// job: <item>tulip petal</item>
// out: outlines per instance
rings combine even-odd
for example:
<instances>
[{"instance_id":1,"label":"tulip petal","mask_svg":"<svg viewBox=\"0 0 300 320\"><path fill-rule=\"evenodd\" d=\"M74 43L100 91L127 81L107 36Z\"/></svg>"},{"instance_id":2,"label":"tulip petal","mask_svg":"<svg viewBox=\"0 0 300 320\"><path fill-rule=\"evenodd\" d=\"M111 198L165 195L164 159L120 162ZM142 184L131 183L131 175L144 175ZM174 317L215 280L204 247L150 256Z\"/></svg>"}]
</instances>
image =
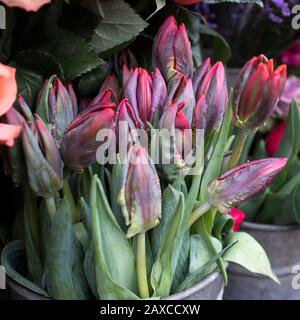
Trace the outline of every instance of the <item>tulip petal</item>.
<instances>
[{"instance_id":1,"label":"tulip petal","mask_svg":"<svg viewBox=\"0 0 300 320\"><path fill-rule=\"evenodd\" d=\"M272 179L286 164L288 160L287 158L268 158L260 160L244 163L229 171L224 173L222 176L214 180L209 184L208 189L211 204L215 207L222 213L229 213L231 208L239 205L246 200L250 198L255 194L262 190L271 183Z\"/></svg>"}]
</instances>

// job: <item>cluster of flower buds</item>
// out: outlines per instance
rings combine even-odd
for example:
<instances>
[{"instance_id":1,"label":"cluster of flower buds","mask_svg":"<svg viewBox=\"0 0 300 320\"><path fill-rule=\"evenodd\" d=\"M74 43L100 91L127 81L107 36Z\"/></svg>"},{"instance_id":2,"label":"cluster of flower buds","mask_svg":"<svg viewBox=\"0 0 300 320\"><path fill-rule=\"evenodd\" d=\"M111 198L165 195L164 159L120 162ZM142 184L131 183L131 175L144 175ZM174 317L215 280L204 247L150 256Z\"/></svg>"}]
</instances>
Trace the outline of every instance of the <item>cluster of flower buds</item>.
<instances>
[{"instance_id":1,"label":"cluster of flower buds","mask_svg":"<svg viewBox=\"0 0 300 320\"><path fill-rule=\"evenodd\" d=\"M79 105L71 84L64 85L55 75L45 82L38 97L36 109L37 114L33 115L23 99L19 99L19 111L11 109L6 116L7 123L23 127L21 136L10 153L12 175L18 183L22 176L22 172L18 172L18 161L24 157L31 188L40 196L49 197L61 188L63 163L67 167L80 173L88 166L95 162L97 150L104 141L97 141L97 133L102 129L113 129L119 137L119 123L126 122L128 131L135 129L148 129L149 125L161 129L167 129L172 137L171 142L170 164L158 166L165 179L171 181L180 175L186 175L194 163L187 161L194 154L195 144L193 135L184 134L186 130L197 129L204 129L206 137L220 128L228 102L228 93L225 72L222 62L211 63L209 58L194 73L191 47L184 24L178 26L174 17L169 17L160 28L155 38L153 48L153 62L156 67L151 73L140 67L133 68L137 62L130 51L124 51L116 57L118 64L123 67L118 79L113 75L107 77L95 98L91 100L83 99ZM161 210L161 193L159 179L156 168L143 145L131 138L128 150L129 165L123 166L122 175L122 187L119 199L128 228L127 236L130 237L154 227L159 221ZM273 111L284 87L286 76L286 67L282 65L275 70L272 61L261 55L250 60L243 69L234 88L234 107L237 126L249 130L261 126ZM240 165L209 184L210 203L221 212L225 213L266 186L274 175L285 165L287 159L266 159ZM164 150L164 141L158 140Z\"/></svg>"}]
</instances>

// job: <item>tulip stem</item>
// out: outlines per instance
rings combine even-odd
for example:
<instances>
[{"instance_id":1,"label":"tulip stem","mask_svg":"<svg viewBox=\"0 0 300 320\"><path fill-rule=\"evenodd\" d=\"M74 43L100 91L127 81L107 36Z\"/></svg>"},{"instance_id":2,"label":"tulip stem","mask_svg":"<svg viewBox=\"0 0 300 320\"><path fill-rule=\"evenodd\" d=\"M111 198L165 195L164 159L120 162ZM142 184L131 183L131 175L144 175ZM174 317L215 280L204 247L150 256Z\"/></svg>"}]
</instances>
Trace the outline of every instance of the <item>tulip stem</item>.
<instances>
[{"instance_id":1,"label":"tulip stem","mask_svg":"<svg viewBox=\"0 0 300 320\"><path fill-rule=\"evenodd\" d=\"M76 223L80 221L80 220L77 208L76 207L73 196L68 180L68 178L65 178L63 184L63 193L65 197L65 198L69 205L71 209L72 215L72 219L73 223Z\"/></svg>"},{"instance_id":2,"label":"tulip stem","mask_svg":"<svg viewBox=\"0 0 300 320\"><path fill-rule=\"evenodd\" d=\"M141 233L137 235L137 258L136 256L137 262L137 274L140 297L144 299L145 298L149 298L149 292L147 275L146 256L146 255L146 254L145 233Z\"/></svg>"},{"instance_id":3,"label":"tulip stem","mask_svg":"<svg viewBox=\"0 0 300 320\"><path fill-rule=\"evenodd\" d=\"M211 209L211 204L209 202L205 202L199 207L195 210L193 211L189 219L187 227L188 227L188 229L203 215L209 210Z\"/></svg>"},{"instance_id":4,"label":"tulip stem","mask_svg":"<svg viewBox=\"0 0 300 320\"><path fill-rule=\"evenodd\" d=\"M230 157L227 167L227 170L229 170L235 167L238 163L240 159L244 146L247 137L247 133L246 133L243 131L241 131L237 136L234 143L231 156Z\"/></svg>"},{"instance_id":5,"label":"tulip stem","mask_svg":"<svg viewBox=\"0 0 300 320\"><path fill-rule=\"evenodd\" d=\"M53 197L45 198L45 202L50 220L52 222L54 220L56 212L56 207L54 197L52 196Z\"/></svg>"}]
</instances>

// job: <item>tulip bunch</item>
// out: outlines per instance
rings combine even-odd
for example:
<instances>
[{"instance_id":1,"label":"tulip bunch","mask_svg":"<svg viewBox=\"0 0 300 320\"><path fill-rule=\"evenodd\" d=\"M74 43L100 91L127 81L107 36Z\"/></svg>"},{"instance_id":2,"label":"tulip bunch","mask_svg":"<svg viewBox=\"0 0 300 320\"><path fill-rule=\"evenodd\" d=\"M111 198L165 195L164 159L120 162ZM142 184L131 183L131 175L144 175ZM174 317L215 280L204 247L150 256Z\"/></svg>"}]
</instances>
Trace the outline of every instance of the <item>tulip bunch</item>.
<instances>
[{"instance_id":1,"label":"tulip bunch","mask_svg":"<svg viewBox=\"0 0 300 320\"><path fill-rule=\"evenodd\" d=\"M24 234L27 259L27 280L11 268L7 268L15 280L21 279L32 290L55 299L87 299L93 296L99 299L134 299L166 296L186 289L200 281L218 267L227 283L225 260L235 262L275 279L263 249L252 239L248 247L241 248L230 240L237 227L232 209L265 188L286 164L287 158L268 158L237 165L242 143L235 143L229 162L230 147L233 140L232 105L235 111L236 124L244 136L261 126L272 112L281 94L286 76L285 66L273 69L273 62L262 56L256 57L247 63L238 80L233 96L228 94L225 72L222 62L211 63L209 58L198 69L194 70L191 47L184 24L178 26L174 17L169 17L160 28L153 42L153 73L139 67L129 69L125 63L119 77L112 75L105 80L95 98L78 102L71 84L64 85L55 75L46 81L41 89L34 112L30 110L25 101L20 97L16 106L7 113L5 119L7 123L21 125L22 131L13 148L6 150L6 167L14 182L22 187L24 192ZM170 162L155 162L148 148L151 143L161 148ZM2 263L6 263L5 255L21 249L17 240L4 249ZM103 159L114 153L114 162L104 164L96 163L103 148ZM242 249L254 258L243 262L233 251ZM151 134L154 128L169 132L170 140ZM116 138L109 135L102 139L102 131L117 133ZM195 137L198 129L204 134L199 142ZM261 258L258 262L254 256L259 252ZM189 129L193 134L185 135ZM120 126L125 123L125 131ZM236 231L235 240L240 235Z\"/></svg>"}]
</instances>

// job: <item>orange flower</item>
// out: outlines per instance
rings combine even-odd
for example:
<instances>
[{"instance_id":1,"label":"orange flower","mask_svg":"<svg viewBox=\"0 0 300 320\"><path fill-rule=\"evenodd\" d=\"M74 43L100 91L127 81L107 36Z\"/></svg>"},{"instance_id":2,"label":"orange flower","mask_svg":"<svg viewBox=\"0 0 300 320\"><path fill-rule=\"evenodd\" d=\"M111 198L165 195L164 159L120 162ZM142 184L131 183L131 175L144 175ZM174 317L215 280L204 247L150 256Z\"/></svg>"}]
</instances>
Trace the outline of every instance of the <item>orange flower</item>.
<instances>
[{"instance_id":1,"label":"orange flower","mask_svg":"<svg viewBox=\"0 0 300 320\"><path fill-rule=\"evenodd\" d=\"M16 98L17 90L17 86L15 78L15 74L16 70L14 68L4 65L0 63L0 116L6 113L10 108L14 102Z\"/></svg>"},{"instance_id":2,"label":"orange flower","mask_svg":"<svg viewBox=\"0 0 300 320\"><path fill-rule=\"evenodd\" d=\"M16 125L0 124L0 145L3 144L9 147L12 147L14 142L14 139L17 138L20 132L21 127Z\"/></svg>"},{"instance_id":3,"label":"orange flower","mask_svg":"<svg viewBox=\"0 0 300 320\"><path fill-rule=\"evenodd\" d=\"M0 0L2 2L9 7L18 7L23 9L27 11L38 11L42 5L43 6L45 4L50 3L51 0Z\"/></svg>"},{"instance_id":4,"label":"orange flower","mask_svg":"<svg viewBox=\"0 0 300 320\"><path fill-rule=\"evenodd\" d=\"M0 63L0 116L6 113L11 107L15 100L17 92L17 86L15 78L15 74L16 70L14 68L4 65ZM0 144L4 144L11 147L13 145L13 141L18 135L20 131L20 127L19 126L4 124L0 124Z\"/></svg>"}]
</instances>

